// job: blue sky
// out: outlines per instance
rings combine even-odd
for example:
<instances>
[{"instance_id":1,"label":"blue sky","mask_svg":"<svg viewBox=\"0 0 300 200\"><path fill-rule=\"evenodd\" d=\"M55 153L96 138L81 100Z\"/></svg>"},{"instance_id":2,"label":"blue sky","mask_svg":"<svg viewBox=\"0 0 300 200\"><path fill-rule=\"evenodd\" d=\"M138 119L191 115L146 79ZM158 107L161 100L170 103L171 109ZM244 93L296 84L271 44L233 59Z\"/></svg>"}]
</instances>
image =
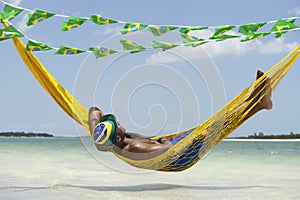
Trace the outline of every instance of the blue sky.
<instances>
[{"instance_id":1,"label":"blue sky","mask_svg":"<svg viewBox=\"0 0 300 200\"><path fill-rule=\"evenodd\" d=\"M132 55L124 53L96 60L90 53L71 56L53 55L54 51L36 53L36 55L61 84L78 98L86 107L95 104L102 108L104 112L114 112L128 130L141 132L147 135L163 134L188 128L204 121L255 79L255 71L259 68L266 70L275 64L290 51L299 44L299 31L293 31L278 39L271 36L243 43L236 39L206 44L196 48L180 47L164 52L153 50ZM192 0L187 2L179 1L101 1L65 0L57 2L46 0L42 1L32 0L7 0L9 3L32 10L36 8L67 16L88 17L92 14L100 14L104 16L128 22L135 21L149 24L166 25L216 26L230 24L242 24L254 22L269 21L296 16L300 16L300 4L299 0L275 1L262 1L254 0L246 4L238 0L225 0L221 2ZM75 124L40 87L17 54L10 40L0 42L1 61L0 96L0 131L22 131L47 132L56 135L78 136L84 134ZM118 33L123 24L100 26L88 22L76 29L66 32L61 32L61 23L67 18L55 17L31 27L25 25L28 12L24 12L10 22L30 38L57 47L61 44L87 49L98 44L111 48L122 49L118 41L123 38L132 40L147 46L153 37L147 30L123 36ZM273 111L263 111L248 121L231 135L233 136L250 134L261 131L267 134L274 134L294 132L300 132L299 118L300 108L299 103L300 95L298 91L300 69L298 60L273 95L274 107ZM153 39L175 42L180 42L177 31ZM213 30L202 32L195 32L201 36L208 36ZM298 18L295 24L300 26ZM4 3L0 3L1 10ZM230 33L237 33L236 29Z\"/></svg>"}]
</instances>

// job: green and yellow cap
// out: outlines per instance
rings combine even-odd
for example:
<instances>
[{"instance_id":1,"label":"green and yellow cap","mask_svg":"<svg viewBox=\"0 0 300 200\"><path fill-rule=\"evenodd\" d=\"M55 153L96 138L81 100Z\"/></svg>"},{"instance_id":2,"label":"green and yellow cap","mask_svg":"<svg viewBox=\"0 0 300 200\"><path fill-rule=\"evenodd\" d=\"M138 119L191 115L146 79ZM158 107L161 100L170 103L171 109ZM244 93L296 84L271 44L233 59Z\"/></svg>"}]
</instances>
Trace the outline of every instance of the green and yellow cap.
<instances>
[{"instance_id":1,"label":"green and yellow cap","mask_svg":"<svg viewBox=\"0 0 300 200\"><path fill-rule=\"evenodd\" d=\"M111 114L107 114L107 115L102 116L99 121L94 130L93 136L94 138L94 142L97 144L105 146L111 146L116 144L117 128L118 127L117 124L116 118L115 116Z\"/></svg>"}]
</instances>

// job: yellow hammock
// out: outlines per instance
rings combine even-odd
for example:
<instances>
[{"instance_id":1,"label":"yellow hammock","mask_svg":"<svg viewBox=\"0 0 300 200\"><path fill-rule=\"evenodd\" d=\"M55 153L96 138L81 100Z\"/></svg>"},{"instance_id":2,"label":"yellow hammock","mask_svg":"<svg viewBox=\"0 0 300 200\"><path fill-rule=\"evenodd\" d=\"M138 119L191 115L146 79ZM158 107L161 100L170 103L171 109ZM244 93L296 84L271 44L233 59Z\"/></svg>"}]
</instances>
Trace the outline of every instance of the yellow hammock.
<instances>
[{"instance_id":1,"label":"yellow hammock","mask_svg":"<svg viewBox=\"0 0 300 200\"><path fill-rule=\"evenodd\" d=\"M225 106L221 109L209 119L202 124L198 126L182 132L156 137L151 139L159 139L160 137L173 138L185 132L189 131L190 133L167 151L160 155L149 159L139 160L130 159L115 153L116 156L131 165L136 167L160 171L181 171L187 169L199 161L202 157L243 123L246 121L246 116L251 108L261 99L257 99L256 103L251 107L244 103L249 97L252 91L265 81L266 77L270 77L270 82L273 92L296 60L300 53L300 46L298 46L285 57L269 70L260 78L244 90ZM79 102L66 90L58 82L31 52L24 50L25 45L19 38L14 38L14 44L19 54L29 69L36 79L48 93L66 113L84 127L91 137L88 125L88 110Z\"/></svg>"}]
</instances>

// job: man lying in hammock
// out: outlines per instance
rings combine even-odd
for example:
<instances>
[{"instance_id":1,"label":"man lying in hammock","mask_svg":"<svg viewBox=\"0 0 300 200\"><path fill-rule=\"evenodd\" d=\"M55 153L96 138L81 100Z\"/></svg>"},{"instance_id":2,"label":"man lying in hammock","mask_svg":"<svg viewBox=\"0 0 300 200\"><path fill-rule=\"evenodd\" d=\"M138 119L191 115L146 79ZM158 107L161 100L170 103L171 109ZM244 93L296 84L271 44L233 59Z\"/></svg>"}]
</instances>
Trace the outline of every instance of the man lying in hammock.
<instances>
[{"instance_id":1,"label":"man lying in hammock","mask_svg":"<svg viewBox=\"0 0 300 200\"><path fill-rule=\"evenodd\" d=\"M133 159L146 159L157 156L166 151L180 140L185 137L188 133L183 133L183 135L170 139L162 138L158 140L153 140L147 137L137 134L131 133L127 133L120 123L116 121L116 117L111 114L104 115L102 111L96 107L91 107L89 110L89 124L90 130L94 138L95 144L98 150L103 151L109 151L117 153L120 155ZM272 108L270 80L267 77L260 85L256 87L249 97L244 103L249 103L247 106L248 109L243 108L242 112L248 112L243 120L247 119L259 111L263 109L269 110ZM258 69L257 74L257 79L261 77L264 73ZM241 106L235 111L239 113L239 109L243 106ZM226 124L226 118L225 121Z\"/></svg>"}]
</instances>

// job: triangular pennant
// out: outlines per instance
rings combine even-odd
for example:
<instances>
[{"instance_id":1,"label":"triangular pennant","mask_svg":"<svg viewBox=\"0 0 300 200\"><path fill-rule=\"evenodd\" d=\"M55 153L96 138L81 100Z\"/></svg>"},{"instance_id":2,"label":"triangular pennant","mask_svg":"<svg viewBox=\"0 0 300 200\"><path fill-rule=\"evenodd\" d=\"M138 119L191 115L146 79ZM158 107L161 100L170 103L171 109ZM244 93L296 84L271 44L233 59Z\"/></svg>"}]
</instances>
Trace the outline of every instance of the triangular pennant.
<instances>
[{"instance_id":1,"label":"triangular pennant","mask_svg":"<svg viewBox=\"0 0 300 200\"><path fill-rule=\"evenodd\" d=\"M69 17L67 22L63 22L62 25L62 31L68 31L72 29L76 28L82 25L87 19L83 18L80 18L71 16Z\"/></svg>"},{"instance_id":2,"label":"triangular pennant","mask_svg":"<svg viewBox=\"0 0 300 200\"><path fill-rule=\"evenodd\" d=\"M56 14L48 12L41 10L37 10L39 9L35 10L33 14L28 14L28 21L26 23L27 26L30 26L36 24L49 18L55 15Z\"/></svg>"},{"instance_id":3,"label":"triangular pennant","mask_svg":"<svg viewBox=\"0 0 300 200\"><path fill-rule=\"evenodd\" d=\"M99 46L95 47L90 47L89 50L93 52L94 56L97 58L108 56L118 52L119 51L117 51L103 47Z\"/></svg>"},{"instance_id":4,"label":"triangular pennant","mask_svg":"<svg viewBox=\"0 0 300 200\"><path fill-rule=\"evenodd\" d=\"M96 24L100 25L104 25L109 24L118 23L118 21L112 19L106 18L100 15L96 14L90 16L90 20Z\"/></svg>"},{"instance_id":5,"label":"triangular pennant","mask_svg":"<svg viewBox=\"0 0 300 200\"><path fill-rule=\"evenodd\" d=\"M152 41L151 44L154 49L159 48L160 48L164 51L175 47L179 46L178 44L174 44L160 41Z\"/></svg>"},{"instance_id":6,"label":"triangular pennant","mask_svg":"<svg viewBox=\"0 0 300 200\"><path fill-rule=\"evenodd\" d=\"M128 23L119 31L123 34L131 33L145 28L149 25L145 24L139 23Z\"/></svg>"},{"instance_id":7,"label":"triangular pennant","mask_svg":"<svg viewBox=\"0 0 300 200\"><path fill-rule=\"evenodd\" d=\"M81 49L67 46L60 45L59 49L55 52L55 54L64 55L70 55L79 54L87 51Z\"/></svg>"}]
</instances>

